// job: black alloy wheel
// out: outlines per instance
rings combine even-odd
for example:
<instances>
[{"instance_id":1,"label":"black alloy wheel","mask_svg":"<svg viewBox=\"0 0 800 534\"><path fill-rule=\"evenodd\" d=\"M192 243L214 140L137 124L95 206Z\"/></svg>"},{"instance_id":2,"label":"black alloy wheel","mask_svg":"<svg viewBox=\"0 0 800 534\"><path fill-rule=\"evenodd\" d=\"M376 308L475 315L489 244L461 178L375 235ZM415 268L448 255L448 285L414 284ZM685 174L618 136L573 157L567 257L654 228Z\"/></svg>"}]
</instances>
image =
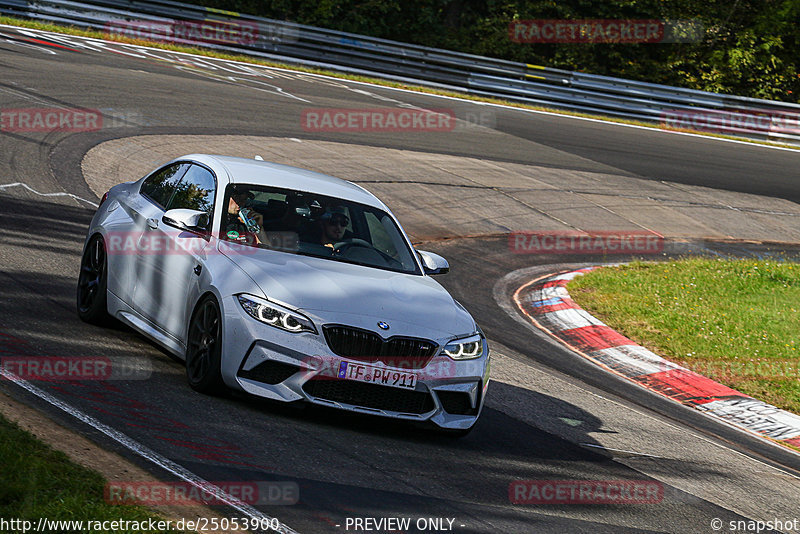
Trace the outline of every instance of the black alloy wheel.
<instances>
[{"instance_id":1,"label":"black alloy wheel","mask_svg":"<svg viewBox=\"0 0 800 534\"><path fill-rule=\"evenodd\" d=\"M220 310L215 298L207 295L198 305L191 319L189 326L186 360L186 369L188 382L193 389L199 392L212 395L222 393L226 389L221 376L222 331Z\"/></svg>"},{"instance_id":2,"label":"black alloy wheel","mask_svg":"<svg viewBox=\"0 0 800 534\"><path fill-rule=\"evenodd\" d=\"M108 265L105 244L102 236L96 235L88 243L83 253L77 287L77 309L80 319L88 323L99 325L107 324L109 318L107 307L107 291Z\"/></svg>"}]
</instances>

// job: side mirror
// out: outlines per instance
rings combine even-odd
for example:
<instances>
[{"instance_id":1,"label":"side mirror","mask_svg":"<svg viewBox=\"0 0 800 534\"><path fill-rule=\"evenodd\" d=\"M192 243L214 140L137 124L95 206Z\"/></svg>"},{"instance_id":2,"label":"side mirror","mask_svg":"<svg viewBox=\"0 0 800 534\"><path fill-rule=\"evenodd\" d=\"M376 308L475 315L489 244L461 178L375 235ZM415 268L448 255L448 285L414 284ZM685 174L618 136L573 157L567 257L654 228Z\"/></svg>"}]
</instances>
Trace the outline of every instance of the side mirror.
<instances>
[{"instance_id":1,"label":"side mirror","mask_svg":"<svg viewBox=\"0 0 800 534\"><path fill-rule=\"evenodd\" d=\"M449 263L443 257L434 253L418 250L417 252L422 262L426 274L431 275L447 274L450 270Z\"/></svg>"},{"instance_id":2,"label":"side mirror","mask_svg":"<svg viewBox=\"0 0 800 534\"><path fill-rule=\"evenodd\" d=\"M171 209L164 213L161 221L168 225L179 229L197 233L207 233L206 229L208 220L208 215L204 212L198 210L188 209Z\"/></svg>"}]
</instances>

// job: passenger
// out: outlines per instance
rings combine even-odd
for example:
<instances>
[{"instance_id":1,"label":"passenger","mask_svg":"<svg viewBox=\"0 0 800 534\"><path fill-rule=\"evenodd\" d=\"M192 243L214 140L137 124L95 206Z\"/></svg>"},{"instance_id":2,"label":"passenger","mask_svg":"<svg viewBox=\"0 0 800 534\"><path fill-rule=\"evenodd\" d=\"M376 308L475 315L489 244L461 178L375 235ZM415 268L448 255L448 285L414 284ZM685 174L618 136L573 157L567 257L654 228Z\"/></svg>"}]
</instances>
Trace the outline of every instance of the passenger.
<instances>
[{"instance_id":1,"label":"passenger","mask_svg":"<svg viewBox=\"0 0 800 534\"><path fill-rule=\"evenodd\" d=\"M259 213L247 207L250 202L254 199L254 195L250 191L244 190L234 190L229 199L225 221L223 225L223 230L228 238L234 241L241 242L246 242L252 244L259 244L264 241L263 216Z\"/></svg>"}]
</instances>

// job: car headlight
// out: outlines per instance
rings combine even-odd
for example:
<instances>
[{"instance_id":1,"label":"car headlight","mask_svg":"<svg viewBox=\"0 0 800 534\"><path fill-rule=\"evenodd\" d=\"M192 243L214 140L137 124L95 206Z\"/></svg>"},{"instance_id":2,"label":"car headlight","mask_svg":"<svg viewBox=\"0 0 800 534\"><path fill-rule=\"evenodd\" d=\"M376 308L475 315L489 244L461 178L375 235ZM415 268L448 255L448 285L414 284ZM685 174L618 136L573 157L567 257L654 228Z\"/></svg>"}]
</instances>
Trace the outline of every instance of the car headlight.
<instances>
[{"instance_id":1,"label":"car headlight","mask_svg":"<svg viewBox=\"0 0 800 534\"><path fill-rule=\"evenodd\" d=\"M483 339L481 335L477 333L471 336L450 341L444 348L443 352L454 360L465 360L477 358L483 356Z\"/></svg>"},{"instance_id":2,"label":"car headlight","mask_svg":"<svg viewBox=\"0 0 800 534\"><path fill-rule=\"evenodd\" d=\"M236 296L244 310L251 316L257 320L264 323L289 332L296 333L305 332L318 333L312 321L303 315L296 311L291 310L272 302L248 295L241 294Z\"/></svg>"}]
</instances>

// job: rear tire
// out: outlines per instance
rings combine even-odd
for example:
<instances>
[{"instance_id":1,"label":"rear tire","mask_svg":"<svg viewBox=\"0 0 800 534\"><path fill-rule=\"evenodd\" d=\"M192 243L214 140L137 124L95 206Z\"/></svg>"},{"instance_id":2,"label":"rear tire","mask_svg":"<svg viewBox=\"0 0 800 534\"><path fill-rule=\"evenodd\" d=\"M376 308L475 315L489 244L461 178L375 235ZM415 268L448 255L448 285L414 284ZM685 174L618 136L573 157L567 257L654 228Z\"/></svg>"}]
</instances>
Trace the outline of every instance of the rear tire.
<instances>
[{"instance_id":1,"label":"rear tire","mask_svg":"<svg viewBox=\"0 0 800 534\"><path fill-rule=\"evenodd\" d=\"M218 395L226 391L226 387L222 379L221 372L222 330L220 308L215 298L209 295L203 298L195 309L190 322L187 338L186 367L187 379L191 387L196 391L210 395Z\"/></svg>"},{"instance_id":2,"label":"rear tire","mask_svg":"<svg viewBox=\"0 0 800 534\"><path fill-rule=\"evenodd\" d=\"M88 243L83 253L77 287L77 311L80 319L88 323L98 325L105 325L109 323L110 318L107 307L107 292L108 266L106 250L104 239L99 235L94 235Z\"/></svg>"}]
</instances>

